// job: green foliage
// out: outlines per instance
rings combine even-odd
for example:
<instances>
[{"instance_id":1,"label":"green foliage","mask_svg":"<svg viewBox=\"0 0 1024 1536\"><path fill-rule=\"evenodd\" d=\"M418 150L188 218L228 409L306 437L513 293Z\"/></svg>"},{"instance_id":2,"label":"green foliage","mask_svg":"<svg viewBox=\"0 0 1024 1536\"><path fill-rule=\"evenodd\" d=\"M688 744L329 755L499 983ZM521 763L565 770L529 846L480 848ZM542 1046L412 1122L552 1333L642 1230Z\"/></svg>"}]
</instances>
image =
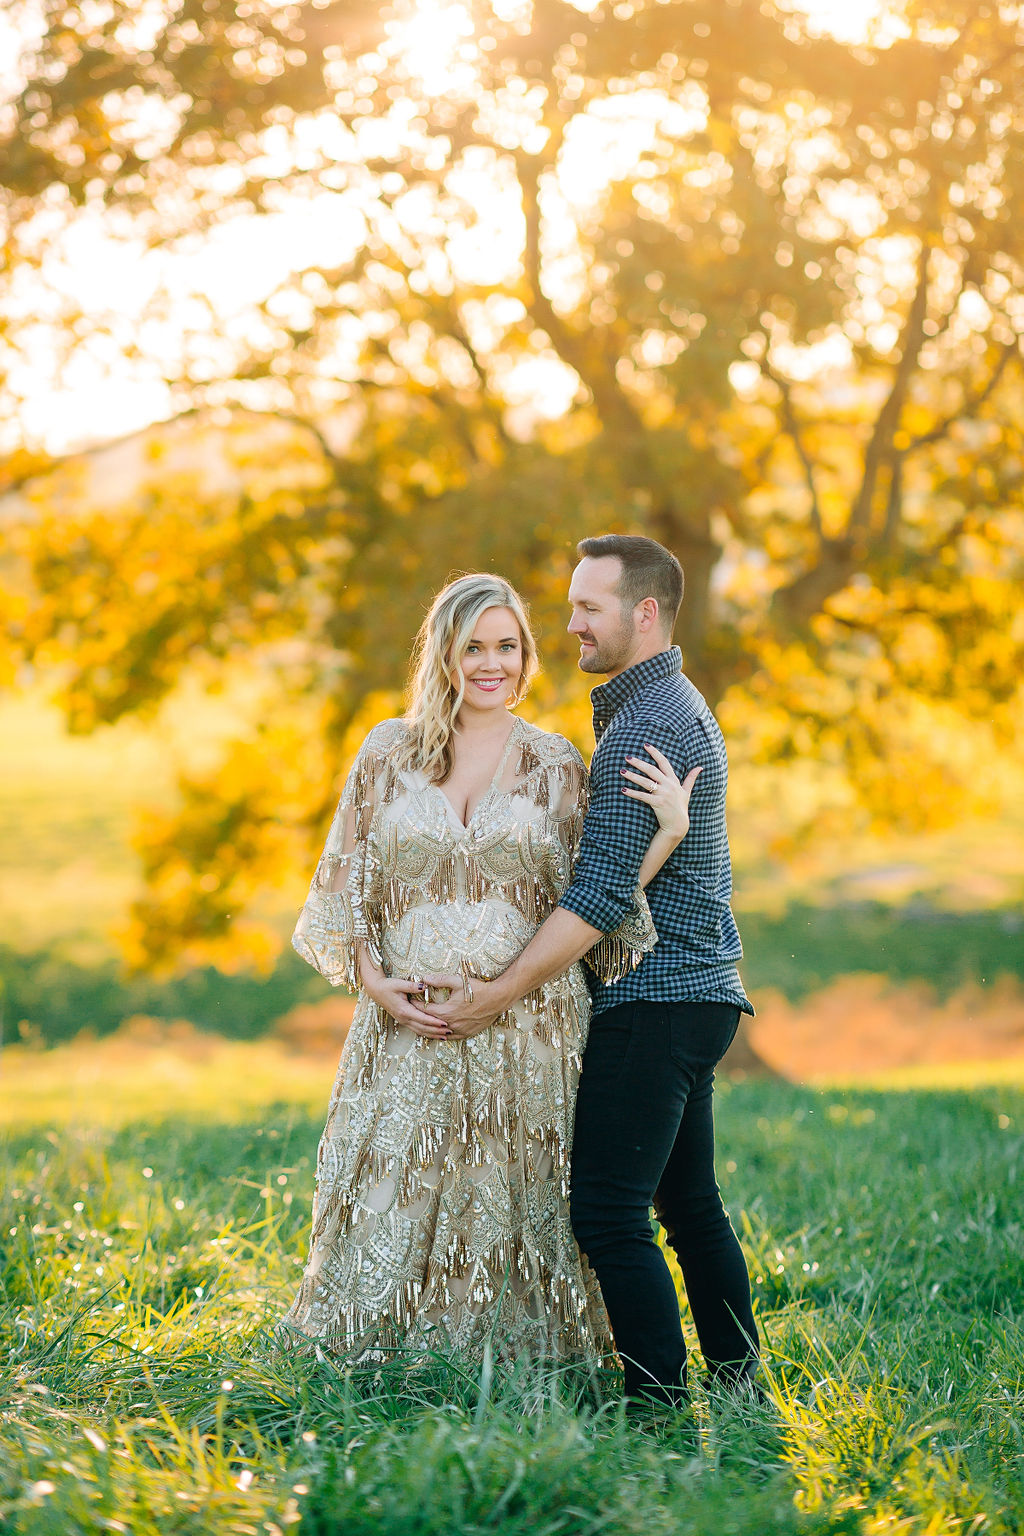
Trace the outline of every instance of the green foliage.
<instances>
[{"instance_id":1,"label":"green foliage","mask_svg":"<svg viewBox=\"0 0 1024 1536\"><path fill-rule=\"evenodd\" d=\"M749 911L741 917L746 960L743 966L745 981L755 999L760 988L777 988L789 999L798 1000L836 978L853 973L882 974L893 982L927 981L941 1000L968 983L990 983L1003 973L1024 979L1024 948L1019 920L1014 912L957 913L918 907L899 911L877 904L833 907L796 902L777 918Z\"/></svg>"},{"instance_id":2,"label":"green foliage","mask_svg":"<svg viewBox=\"0 0 1024 1536\"><path fill-rule=\"evenodd\" d=\"M229 1121L215 1106L224 1085L206 1084L192 1111L106 1128L26 1130L4 1142L0 1287L0 1517L9 1531L34 1535L128 1529L133 1536L285 1529L451 1535L545 1532L552 1536L683 1532L687 1536L866 1536L881 1529L1004 1536L1020 1532L1024 1430L1020 1184L1024 1096L1019 1088L956 1093L818 1093L769 1082L724 1089L719 1114L723 1185L745 1246L768 1350L771 1408L711 1403L696 1379L694 1414L628 1422L603 1379L487 1362L482 1369L439 1357L362 1369L277 1352L270 1331L297 1282L305 1248L318 1116L279 1102Z\"/></svg>"},{"instance_id":3,"label":"green foliage","mask_svg":"<svg viewBox=\"0 0 1024 1536\"><path fill-rule=\"evenodd\" d=\"M83 1029L101 1037L115 1030L126 1020L138 1015L171 1021L184 1019L200 1028L230 1039L246 1039L265 1034L279 1017L301 1002L325 996L326 986L290 949L283 951L273 970L266 976L246 972L230 975L209 967L158 980L146 975L128 977L114 959L88 964L69 957L59 945L29 954L0 945L0 983L7 1040L18 1037L19 1025L25 1024L29 1038L52 1045L70 1039Z\"/></svg>"},{"instance_id":4,"label":"green foliage","mask_svg":"<svg viewBox=\"0 0 1024 1536\"><path fill-rule=\"evenodd\" d=\"M1024 979L1024 956L1017 919L1011 912L951 913L923 909L900 912L879 906L835 907L795 904L780 917L745 912L741 919L747 958L743 964L744 981L755 1002L765 989L774 988L796 1002L838 977L859 973L882 975L897 983L926 980L940 1001L966 984L991 982L1003 974ZM181 1019L230 1039L252 1039L268 1033L275 1021L294 1006L328 996L328 987L288 948L268 974L227 974L207 966L159 979L143 974L128 977L113 959L88 964L69 955L61 945L30 953L0 945L0 973L6 1036L15 1039L23 1023L29 1039L50 1045L71 1039L82 1029L103 1037L135 1015L171 1021Z\"/></svg>"}]
</instances>

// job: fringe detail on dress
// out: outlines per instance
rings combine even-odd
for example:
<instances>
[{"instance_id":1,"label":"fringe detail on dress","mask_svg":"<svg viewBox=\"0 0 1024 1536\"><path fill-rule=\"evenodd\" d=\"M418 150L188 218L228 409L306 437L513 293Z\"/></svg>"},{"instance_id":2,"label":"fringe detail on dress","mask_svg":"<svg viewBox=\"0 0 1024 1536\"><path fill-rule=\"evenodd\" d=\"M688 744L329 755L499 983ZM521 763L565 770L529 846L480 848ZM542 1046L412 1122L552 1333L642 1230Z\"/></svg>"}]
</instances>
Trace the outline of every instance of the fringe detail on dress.
<instances>
[{"instance_id":1,"label":"fringe detail on dress","mask_svg":"<svg viewBox=\"0 0 1024 1536\"><path fill-rule=\"evenodd\" d=\"M388 1028L394 1022L384 1010L374 1004L373 1017L367 1027L364 1038L360 1040L360 1058L354 1074L355 1087L362 1090L368 1089L376 1079L379 1072Z\"/></svg>"},{"instance_id":2,"label":"fringe detail on dress","mask_svg":"<svg viewBox=\"0 0 1024 1536\"><path fill-rule=\"evenodd\" d=\"M399 923L417 897L418 893L415 888L410 886L393 875L389 880L380 887L378 899L381 927L390 927Z\"/></svg>"},{"instance_id":3,"label":"fringe detail on dress","mask_svg":"<svg viewBox=\"0 0 1024 1536\"><path fill-rule=\"evenodd\" d=\"M370 932L372 927L394 927L414 905L444 905L467 899L475 904L494 897L516 907L529 922L539 925L554 909L558 893L542 873L523 873L511 879L496 878L488 873L478 858L465 849L454 849L438 858L419 881L412 883L394 875L378 885L375 892L373 925L360 911L353 910L350 923L337 930L336 943L351 943L355 930ZM349 902L352 910L362 906L358 899Z\"/></svg>"},{"instance_id":4,"label":"fringe detail on dress","mask_svg":"<svg viewBox=\"0 0 1024 1536\"><path fill-rule=\"evenodd\" d=\"M631 946L613 933L605 935L584 957L585 963L607 985L612 985L630 974L639 964L643 957L643 952Z\"/></svg>"},{"instance_id":5,"label":"fringe detail on dress","mask_svg":"<svg viewBox=\"0 0 1024 1536\"><path fill-rule=\"evenodd\" d=\"M360 1249L359 1227L381 1213L367 1204L366 1197L388 1179L394 1182L393 1204L409 1207L427 1191L424 1174L432 1173L431 1190L462 1168L480 1169L489 1163L520 1163L520 1177L532 1184L554 1181L563 1202L569 1198L570 1153L559 1127L549 1121L536 1124L519 1122L524 1144L515 1146L516 1130L505 1095L494 1086L484 1100L471 1108L463 1102L452 1125L423 1124L402 1157L367 1142L344 1182L328 1191L318 1185L310 1250L344 1244ZM454 1303L448 1282L475 1267L470 1299L475 1304L489 1302L498 1292L483 1279L484 1274L507 1273L513 1260L512 1276L526 1284L543 1266L542 1255L525 1249L521 1232L500 1232L483 1253L474 1255L463 1231L452 1232L442 1253L432 1253L423 1285L410 1275L396 1289L392 1315L405 1327L416 1312L421 1290L441 1291L445 1310ZM301 1313L310 1303L316 1285L309 1270L290 1315ZM363 1324L355 1306L346 1310L345 1337L348 1348ZM323 1174L323 1159L318 1162L318 1182ZM571 1072L577 1065L570 1056L567 1063Z\"/></svg>"},{"instance_id":6,"label":"fringe detail on dress","mask_svg":"<svg viewBox=\"0 0 1024 1536\"><path fill-rule=\"evenodd\" d=\"M523 1347L521 1324L518 1339L509 1338L508 1317L522 1311L525 1299L533 1298L538 1312L528 1345L535 1356L556 1355L562 1362L576 1354L593 1364L594 1335L587 1319L591 1298L561 1267L553 1269L540 1254L527 1250L518 1235L502 1235L481 1254L474 1255L460 1237L454 1237L443 1252L431 1256L424 1278L408 1277L395 1287L387 1314L370 1311L355 1304L338 1305L326 1326L313 1336L302 1328L310 1298L300 1293L280 1334L285 1348L339 1354L356 1352L360 1362L385 1358L405 1350L466 1346L466 1332L477 1331L494 1342L498 1356L519 1356ZM611 1351L605 1346L604 1360L611 1361Z\"/></svg>"}]
</instances>

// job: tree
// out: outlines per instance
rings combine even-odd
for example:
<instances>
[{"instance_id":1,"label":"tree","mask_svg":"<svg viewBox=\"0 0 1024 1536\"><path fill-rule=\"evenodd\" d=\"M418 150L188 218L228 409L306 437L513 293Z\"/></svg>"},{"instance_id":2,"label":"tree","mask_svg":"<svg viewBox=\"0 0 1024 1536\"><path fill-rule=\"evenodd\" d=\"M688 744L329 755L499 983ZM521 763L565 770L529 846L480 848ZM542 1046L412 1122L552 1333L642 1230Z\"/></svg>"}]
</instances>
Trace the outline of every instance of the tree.
<instances>
[{"instance_id":1,"label":"tree","mask_svg":"<svg viewBox=\"0 0 1024 1536\"><path fill-rule=\"evenodd\" d=\"M177 357L162 360L177 413L263 415L289 434L290 458L248 468L238 496L203 503L194 486L160 482L128 513L42 517L24 536L35 598L12 627L25 656L63 660L68 714L81 729L157 701L197 659L217 669L257 647L283 698L303 698L319 744L293 808L295 822L321 824L342 747L372 708L394 701L425 595L456 565L500 566L532 593L546 638L562 628L554 617L574 538L596 528L644 529L678 552L688 577L679 635L688 669L750 753L775 758L815 751L845 763L867 805L927 819L949 798L951 770L907 723L929 705L1009 731L1024 647L1014 591L1024 551L1021 509L1022 104L1013 86L1021 7L957 0L893 7L862 42L844 45L767 0L628 0L587 10L565 0L435 5L169 2L159 14L131 0L79 7L44 0L49 29L24 61L25 83L4 118L2 154L10 281L55 245L54 226L99 215L165 249L241 215L268 216L318 198L339 220L338 260L301 264L229 327L214 312L182 329ZM185 788L182 819L155 832L146 854L154 901L141 911L140 952L151 960L224 943L234 914L279 863L281 809L267 789L300 749L287 733L229 755L222 775ZM12 286L0 304L9 354L16 355L24 324ZM525 411L520 393L532 378L565 405ZM545 708L555 705L568 667L556 644ZM76 345L110 317L75 317Z\"/></svg>"}]
</instances>

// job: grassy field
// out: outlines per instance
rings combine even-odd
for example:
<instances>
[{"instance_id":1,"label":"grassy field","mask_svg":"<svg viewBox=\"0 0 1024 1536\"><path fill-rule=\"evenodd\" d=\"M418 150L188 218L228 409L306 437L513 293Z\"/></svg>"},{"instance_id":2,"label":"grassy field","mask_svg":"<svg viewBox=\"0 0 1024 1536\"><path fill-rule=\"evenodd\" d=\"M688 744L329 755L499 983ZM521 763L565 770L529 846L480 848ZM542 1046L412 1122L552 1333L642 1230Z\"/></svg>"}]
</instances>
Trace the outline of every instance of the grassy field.
<instances>
[{"instance_id":1,"label":"grassy field","mask_svg":"<svg viewBox=\"0 0 1024 1536\"><path fill-rule=\"evenodd\" d=\"M280 1355L269 1330L296 1285L304 1254L315 1148L330 1072L326 1061L289 1057L277 1043L193 1042L184 1053L138 1045L89 1073L85 1044L41 1054L10 1051L0 1105L8 1128L2 1151L2 1412L0 1416L0 1524L12 1532L248 1533L453 1533L752 1536L799 1532L1009 1533L1024 1530L1024 1077L1003 1067L968 1090L798 1087L767 1081L724 1086L720 1108L721 1178L751 1266L760 1322L770 1350L771 1408L714 1407L699 1390L693 1415L638 1427L627 1422L606 1383L439 1360L367 1371Z\"/></svg>"},{"instance_id":2,"label":"grassy field","mask_svg":"<svg viewBox=\"0 0 1024 1536\"><path fill-rule=\"evenodd\" d=\"M196 971L165 983L122 975L110 939L138 885L129 838L138 805L171 802L173 760L213 754L231 711L173 701L158 727L121 726L86 740L68 740L53 713L31 696L0 708L10 770L0 810L0 1017L3 1039L61 1043L52 1051L4 1047L0 1071L0 1528L15 1533L316 1533L545 1536L773 1536L777 1533L1024 1533L1024 1158L1024 959L1019 915L1024 799L1002 826L977 822L919 838L858 840L774 853L776 795L737 796L738 902L748 957L744 975L761 1008L754 1038L770 1062L819 1086L755 1080L722 1086L720 1175L748 1256L769 1357L771 1409L713 1407L698 1386L694 1415L639 1427L626 1421L609 1382L436 1359L369 1371L280 1355L271 1332L302 1272L316 1144L331 1078L330 1019L291 1032L273 1022L299 1002L325 1015L328 988L289 953L269 978ZM297 874L295 892L279 893L282 932L305 884Z\"/></svg>"}]
</instances>

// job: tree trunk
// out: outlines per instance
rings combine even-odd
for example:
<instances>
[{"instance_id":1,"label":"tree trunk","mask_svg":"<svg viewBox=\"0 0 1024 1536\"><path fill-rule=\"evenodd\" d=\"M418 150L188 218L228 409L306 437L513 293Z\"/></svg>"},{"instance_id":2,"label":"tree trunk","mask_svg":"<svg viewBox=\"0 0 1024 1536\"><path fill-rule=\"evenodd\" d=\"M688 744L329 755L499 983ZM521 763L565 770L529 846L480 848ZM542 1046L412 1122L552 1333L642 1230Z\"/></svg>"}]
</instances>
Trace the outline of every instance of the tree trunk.
<instances>
[{"instance_id":1,"label":"tree trunk","mask_svg":"<svg viewBox=\"0 0 1024 1536\"><path fill-rule=\"evenodd\" d=\"M671 507L655 512L651 519L652 535L669 548L679 560L684 572L684 597L675 629L675 638L682 651L684 671L713 707L721 690L707 665L708 649L707 641L712 622L711 607L711 579L722 550L711 539L709 525L704 522L695 527L688 521L684 524Z\"/></svg>"},{"instance_id":2,"label":"tree trunk","mask_svg":"<svg viewBox=\"0 0 1024 1536\"><path fill-rule=\"evenodd\" d=\"M711 538L709 527L681 527L668 507L653 516L651 524L653 534L676 554L684 570L684 598L676 628L676 637L682 651L684 671L713 708L728 682L709 664L707 638L711 624L711 580L721 551ZM723 1062L723 1071L736 1076L775 1077L779 1075L763 1060L752 1044L742 1019L740 1029Z\"/></svg>"}]
</instances>

